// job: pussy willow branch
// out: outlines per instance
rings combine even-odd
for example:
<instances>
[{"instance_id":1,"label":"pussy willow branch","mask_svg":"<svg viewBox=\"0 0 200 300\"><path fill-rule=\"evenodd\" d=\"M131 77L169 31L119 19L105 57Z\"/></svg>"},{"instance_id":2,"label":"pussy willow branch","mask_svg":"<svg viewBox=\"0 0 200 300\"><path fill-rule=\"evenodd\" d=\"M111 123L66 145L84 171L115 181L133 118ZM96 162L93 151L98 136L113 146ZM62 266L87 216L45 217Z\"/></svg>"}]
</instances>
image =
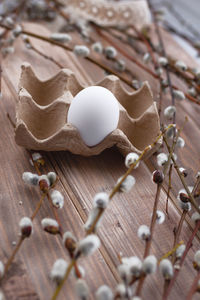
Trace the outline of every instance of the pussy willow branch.
<instances>
[{"instance_id":1,"label":"pussy willow branch","mask_svg":"<svg viewBox=\"0 0 200 300\"><path fill-rule=\"evenodd\" d=\"M180 265L179 263L180 268L179 269L175 269L173 278L171 280L167 290L163 297L163 300L166 300L168 298L174 284L178 276L180 270L189 251L192 245L193 240L200 228L200 222L199 220L196 224L191 236L186 246L186 248L180 261Z\"/></svg>"},{"instance_id":2,"label":"pussy willow branch","mask_svg":"<svg viewBox=\"0 0 200 300\"><path fill-rule=\"evenodd\" d=\"M198 283L200 279L200 271L199 269L194 279L190 289L186 297L186 300L190 300L194 297L193 296L197 291Z\"/></svg>"},{"instance_id":3,"label":"pussy willow branch","mask_svg":"<svg viewBox=\"0 0 200 300\"><path fill-rule=\"evenodd\" d=\"M178 166L175 160L173 154L171 158L172 159L174 167L184 187L189 197L191 203L198 212L200 213L200 210L193 196L189 190L187 184L185 182L184 177L180 171ZM171 150L167 140L165 136L163 136L163 139L167 147L169 154Z\"/></svg>"},{"instance_id":4,"label":"pussy willow branch","mask_svg":"<svg viewBox=\"0 0 200 300\"><path fill-rule=\"evenodd\" d=\"M164 128L164 132L160 133L159 135L151 145L146 147L143 151L139 157L130 167L121 179L114 187L109 196L110 201L111 201L113 197L119 190L121 186L121 185L127 177L132 171L140 160L141 160L148 150L149 150L157 144L157 143L163 135L169 128L173 127L173 124L170 124L165 130ZM71 262L68 267L64 278L61 282L57 287L54 292L52 297L51 300L55 300L59 294L66 280L67 280L71 270L79 257L72 259ZM94 219L92 224L89 230L86 231L86 235L92 234L94 230L97 223L101 217L105 210L102 209L95 219Z\"/></svg>"},{"instance_id":5,"label":"pussy willow branch","mask_svg":"<svg viewBox=\"0 0 200 300\"><path fill-rule=\"evenodd\" d=\"M20 249L20 246L21 248L23 242L26 238L22 236L21 235L11 255L5 264L4 277L7 272L17 253ZM33 221L39 211L46 196L46 193L43 193L36 207L36 208L31 217L32 222Z\"/></svg>"}]
</instances>

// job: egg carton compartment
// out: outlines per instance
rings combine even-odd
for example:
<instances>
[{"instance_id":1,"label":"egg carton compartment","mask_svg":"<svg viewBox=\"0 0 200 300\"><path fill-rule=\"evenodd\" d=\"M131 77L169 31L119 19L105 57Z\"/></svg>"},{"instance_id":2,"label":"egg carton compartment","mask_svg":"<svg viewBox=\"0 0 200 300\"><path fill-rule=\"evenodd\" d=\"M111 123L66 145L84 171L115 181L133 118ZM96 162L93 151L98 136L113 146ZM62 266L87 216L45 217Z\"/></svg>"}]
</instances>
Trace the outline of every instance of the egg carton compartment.
<instances>
[{"instance_id":1,"label":"egg carton compartment","mask_svg":"<svg viewBox=\"0 0 200 300\"><path fill-rule=\"evenodd\" d=\"M149 85L146 81L138 91L129 92L122 86L120 81L116 76L110 75L106 77L101 81L95 84L106 88L112 92L118 100L120 110L118 128L113 131L101 142L97 146L89 147L85 144L76 128L67 122L67 116L69 108L74 96L87 86L81 85L72 71L67 69L60 70L57 74L48 80L44 81L40 80L35 74L30 64L24 63L22 67L21 75L19 85L19 98L16 109L16 120L15 139L17 144L26 148L34 150L54 151L67 150L73 153L85 156L97 155L107 148L116 145L123 155L133 151L139 154L150 144L154 141L160 132L159 116L157 111L156 104L153 100L152 93ZM148 152L146 156L151 155L160 145L158 142L155 147Z\"/></svg>"}]
</instances>

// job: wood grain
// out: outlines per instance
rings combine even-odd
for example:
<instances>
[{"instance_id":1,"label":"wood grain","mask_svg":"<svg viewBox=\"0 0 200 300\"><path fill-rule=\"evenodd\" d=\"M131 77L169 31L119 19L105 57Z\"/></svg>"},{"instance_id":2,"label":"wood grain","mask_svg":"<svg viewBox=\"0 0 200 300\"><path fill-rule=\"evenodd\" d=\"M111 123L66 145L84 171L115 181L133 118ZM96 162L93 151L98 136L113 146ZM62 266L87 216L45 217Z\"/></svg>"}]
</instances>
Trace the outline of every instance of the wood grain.
<instances>
[{"instance_id":1,"label":"wood grain","mask_svg":"<svg viewBox=\"0 0 200 300\"><path fill-rule=\"evenodd\" d=\"M1 164L0 173L0 187L1 191L0 202L0 233L1 252L0 257L4 262L12 249L12 241L17 240L18 222L22 216L30 215L35 207L39 197L38 191L23 184L21 177L24 171L34 171L29 162L29 157L26 150L15 145L13 130L6 116L7 111L14 117L14 108L21 62L28 61L33 65L36 72L41 78L45 79L55 74L58 69L56 65L31 51L25 49L20 39L16 45L15 53L3 61L3 99L0 103L0 160ZM81 260L80 264L86 269L86 279L91 291L91 299L94 299L94 294L97 287L104 283L114 287L119 279L116 268L119 263L117 255L120 251L125 255L137 255L142 258L143 252L143 244L137 237L137 229L140 224L149 224L155 193L155 186L151 180L151 172L143 162L140 167L133 172L137 181L134 188L130 194L120 194L115 197L106 212L99 233L102 243L100 251L87 260ZM103 191L110 191L118 178L126 171L123 159L116 148L105 150L100 156L86 158L66 152L59 152L43 153L46 162L45 171L55 170L60 178L58 188L65 196L65 207L59 214L65 230L71 230L80 239L84 234L82 227L92 206L92 200L96 192ZM8 299L43 299L49 299L54 287L48 277L53 262L60 257L68 259L67 255L59 239L42 232L40 222L42 218L53 215L46 201L35 221L34 234L30 239L25 242L10 271L10 276L3 288ZM199 141L195 141L198 134L199 122L198 118L199 108L186 101L178 105L178 124L182 123L182 116L186 113L192 117L187 126L184 135L187 146L180 155L181 162L196 172L199 159ZM66 67L70 67L85 84L102 78L103 72L97 68L85 63L82 59L78 61L73 55L55 47L32 39L33 43L42 51L53 56ZM170 217L164 224L157 226L151 252L159 258L171 248L173 243L172 230L177 224L180 216L175 205L170 201ZM192 267L192 260L194 252L198 248L199 242L195 239L193 247L172 293L171 299L183 299L191 283L195 273ZM163 282L158 273L154 276L150 276L145 284L143 299L161 299ZM75 281L71 275L69 282L67 282L59 299L75 299L73 286ZM138 77L150 79L153 89L156 90L156 83L132 64L132 66ZM187 241L192 229L185 225L183 232L182 239ZM159 207L164 212L166 195L162 190ZM26 25L31 29L45 34L46 30L36 25ZM177 177L174 177L175 191L181 187ZM174 192L172 198L174 202L177 194ZM169 41L176 47L175 43L168 37ZM24 202L20 207L19 201ZM153 167L153 160L149 163Z\"/></svg>"}]
</instances>

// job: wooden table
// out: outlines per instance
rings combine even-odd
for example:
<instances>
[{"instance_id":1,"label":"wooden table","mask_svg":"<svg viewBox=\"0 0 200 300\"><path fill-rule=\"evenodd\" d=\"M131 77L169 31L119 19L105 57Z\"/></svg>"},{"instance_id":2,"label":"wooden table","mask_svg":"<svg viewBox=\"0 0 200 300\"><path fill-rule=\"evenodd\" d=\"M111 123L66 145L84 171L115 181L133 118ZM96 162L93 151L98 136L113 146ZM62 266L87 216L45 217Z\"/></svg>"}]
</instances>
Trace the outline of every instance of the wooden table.
<instances>
[{"instance_id":1,"label":"wooden table","mask_svg":"<svg viewBox=\"0 0 200 300\"><path fill-rule=\"evenodd\" d=\"M6 261L13 248L13 242L18 239L18 223L21 217L31 215L39 199L39 191L24 184L22 180L22 174L25 170L34 172L34 168L30 165L28 152L15 144L13 129L7 117L8 112L14 119L17 96L17 87L20 71L20 66L23 61L27 61L32 64L36 73L42 79L47 79L58 71L58 67L54 64L31 51L26 49L19 39L14 53L2 61L2 98L0 102L0 213L0 259ZM136 178L136 185L130 193L117 195L107 209L101 226L98 233L102 243L100 250L94 255L86 259L81 259L80 264L86 271L86 279L91 292L91 299L94 299L94 294L99 285L106 284L113 288L119 280L116 268L119 263L118 253L122 252L124 256L138 255L142 259L144 246L137 236L138 225L149 224L155 195L156 188L151 179L151 173L155 166L153 158L141 164L133 173ZM83 225L92 206L92 200L95 194L100 191L110 191L118 178L125 172L124 157L113 147L105 151L100 155L88 158L75 155L68 152L57 152L43 153L45 161L45 171L55 171L59 177L58 189L62 192L65 198L65 204L59 215L65 231L72 231L80 240L84 235ZM54 261L58 258L69 260L59 237L52 236L42 231L41 226L41 219L47 217L53 217L52 212L46 200L43 206L34 222L34 233L32 237L25 241L2 286L8 300L15 300L19 299L30 300L37 299L48 300L52 294L54 287L49 278L49 274ZM183 132L183 137L186 142L186 147L180 152L178 162L190 170L186 180L189 186L194 182L194 173L199 170L200 160L199 152L200 148L199 130L200 122L200 107L186 100L177 104L177 122L180 127L186 114L189 120ZM176 198L178 190L182 187L178 178L174 173L173 178L173 188L169 204L169 216L163 224L156 227L151 252L160 258L171 249L173 241L173 229L178 223L180 216ZM74 55L56 47L33 39L33 43L46 54L51 54L65 67L72 69L83 83L90 84L99 80L104 76L103 71L82 59L78 60ZM188 291L195 274L192 263L194 253L199 247L199 237L197 237L173 290L170 299L184 299L184 296ZM144 285L143 299L161 299L163 284L162 276L158 273L148 277ZM181 54L180 49L167 33L165 39L168 53L182 55L183 59L191 65L196 63L185 53ZM75 300L74 287L74 279L72 275L65 285L59 299ZM154 92L158 84L144 72L138 69L135 65L131 64L135 73L141 78L148 79ZM193 225L188 218L181 237L186 243L191 232ZM166 187L162 190L158 209L165 211ZM47 34L46 29L37 27L39 25L26 25L33 31ZM165 106L169 105L170 100L166 100Z\"/></svg>"}]
</instances>

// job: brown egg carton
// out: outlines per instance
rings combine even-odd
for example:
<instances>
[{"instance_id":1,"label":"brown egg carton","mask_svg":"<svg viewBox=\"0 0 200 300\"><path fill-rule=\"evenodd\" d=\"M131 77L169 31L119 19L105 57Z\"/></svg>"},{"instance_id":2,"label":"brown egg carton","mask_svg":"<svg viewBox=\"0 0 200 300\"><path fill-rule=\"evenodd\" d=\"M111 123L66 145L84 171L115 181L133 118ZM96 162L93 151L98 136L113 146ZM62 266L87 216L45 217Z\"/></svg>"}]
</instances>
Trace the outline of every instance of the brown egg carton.
<instances>
[{"instance_id":1,"label":"brown egg carton","mask_svg":"<svg viewBox=\"0 0 200 300\"><path fill-rule=\"evenodd\" d=\"M97 145L93 147L88 147L81 138L77 129L67 122L67 115L70 104L74 96L86 86L82 86L72 71L65 69L60 70L55 76L46 81L40 80L35 74L30 64L25 63L20 67L22 68L19 86L19 99L16 109L16 122L15 139L17 144L26 148L34 150L54 151L67 150L75 154L79 154L85 156L97 155L105 149L116 145L121 153L125 155L131 152L141 153L145 147L153 142L160 132L159 118L157 110L156 104L153 100L152 93L148 83L144 82L143 86L138 91L132 92L128 92L121 84L119 79L115 76L111 75L106 77L101 81L95 84L106 88L113 93L119 102L120 113L118 127L101 142ZM159 143L147 153L149 157L160 145Z\"/></svg>"}]
</instances>

